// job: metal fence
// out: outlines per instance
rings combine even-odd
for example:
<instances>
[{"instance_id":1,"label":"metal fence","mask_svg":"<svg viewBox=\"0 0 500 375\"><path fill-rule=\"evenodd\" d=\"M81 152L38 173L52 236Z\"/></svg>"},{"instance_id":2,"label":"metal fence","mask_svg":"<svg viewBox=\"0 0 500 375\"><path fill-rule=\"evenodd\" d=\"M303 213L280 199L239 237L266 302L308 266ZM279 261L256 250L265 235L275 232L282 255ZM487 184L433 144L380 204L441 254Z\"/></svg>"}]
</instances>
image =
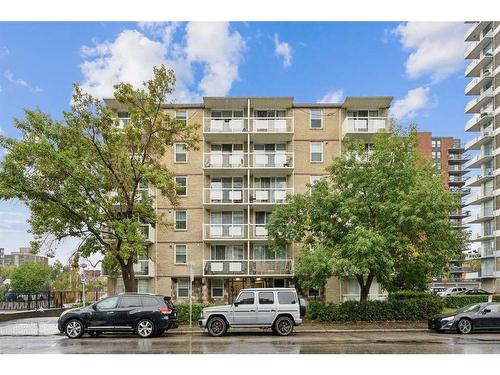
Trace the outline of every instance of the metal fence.
<instances>
[{"instance_id":1,"label":"metal fence","mask_svg":"<svg viewBox=\"0 0 500 375\"><path fill-rule=\"evenodd\" d=\"M4 301L0 301L0 311L38 310L43 309L63 308L64 305L81 303L83 300L83 295L82 291L45 291L47 292L25 293L15 293L9 292L5 294ZM90 291L85 293L85 297L86 303L98 301L101 298L107 294L102 291Z\"/></svg>"}]
</instances>

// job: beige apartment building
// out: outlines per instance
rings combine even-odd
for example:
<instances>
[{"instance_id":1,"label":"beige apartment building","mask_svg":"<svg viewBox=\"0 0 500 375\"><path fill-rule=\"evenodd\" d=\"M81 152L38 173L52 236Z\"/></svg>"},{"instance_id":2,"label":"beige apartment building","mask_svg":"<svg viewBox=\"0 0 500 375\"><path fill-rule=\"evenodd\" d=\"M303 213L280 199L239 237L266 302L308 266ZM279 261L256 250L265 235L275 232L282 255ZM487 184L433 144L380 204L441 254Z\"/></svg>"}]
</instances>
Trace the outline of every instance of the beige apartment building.
<instances>
[{"instance_id":1,"label":"beige apartment building","mask_svg":"<svg viewBox=\"0 0 500 375\"><path fill-rule=\"evenodd\" d=\"M369 144L374 133L389 129L388 110L393 97L347 97L343 103L299 104L291 97L205 97L200 104L166 105L164 110L179 119L200 124L200 150L186 150L185 144L177 143L164 161L165 165L175 172L180 204L174 208L165 197L159 196L153 191L157 213L165 215L175 227L171 230L146 226L145 232L150 244L148 257L138 262L136 272L138 290L169 295L178 302L189 299L191 284L194 301L230 302L243 287L296 287L304 297L316 298L318 292L313 290L301 290L294 276L294 260L297 255L297 247L291 244L277 252L270 249L267 242L266 224L274 206L286 204L287 194L308 192L309 185L326 174L325 167L341 152L343 139L348 136L360 139ZM331 278L321 297L334 302L356 298L359 294L357 281ZM109 278L109 293L124 291L122 280ZM124 122L129 115L111 101L107 102ZM375 282L371 291L371 298L379 298L383 292Z\"/></svg>"},{"instance_id":2,"label":"beige apartment building","mask_svg":"<svg viewBox=\"0 0 500 375\"><path fill-rule=\"evenodd\" d=\"M465 76L471 78L465 89L465 95L472 96L465 108L465 113L472 115L464 127L467 132L477 132L477 136L465 144L466 150L474 152L475 156L464 166L469 169L475 169L477 174L468 179L465 186L473 188L473 194L466 200L466 204L477 206L477 213L468 223L477 225L479 232L473 236L472 241L479 243L481 263L480 271L467 274L468 278L480 280L483 289L494 292L500 292L500 137L500 21L483 21L479 22L470 22L470 27L465 37L465 41L470 43L464 58L470 61L465 70Z\"/></svg>"}]
</instances>

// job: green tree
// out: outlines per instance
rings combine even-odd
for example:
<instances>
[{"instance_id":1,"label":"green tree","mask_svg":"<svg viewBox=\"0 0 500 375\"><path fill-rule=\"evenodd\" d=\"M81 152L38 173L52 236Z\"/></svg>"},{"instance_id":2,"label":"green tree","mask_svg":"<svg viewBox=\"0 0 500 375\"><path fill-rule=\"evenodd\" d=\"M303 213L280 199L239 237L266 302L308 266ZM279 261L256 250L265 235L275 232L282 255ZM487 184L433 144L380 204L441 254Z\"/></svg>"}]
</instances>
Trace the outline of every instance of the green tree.
<instances>
[{"instance_id":1,"label":"green tree","mask_svg":"<svg viewBox=\"0 0 500 375\"><path fill-rule=\"evenodd\" d=\"M152 197L140 190L143 185L153 187L173 204L177 204L176 189L173 172L166 168L162 160L175 142L185 142L188 148L196 148L199 142L198 125L173 118L163 109L175 85L174 72L162 66L154 69L154 78L144 83L143 89L134 89L130 84L122 83L115 86L114 97L119 108L129 113L130 120L122 126L111 109L103 102L83 92L79 86L75 85L71 111L63 113L63 121L57 121L38 110L25 110L26 119L14 121L21 134L21 140L0 136L0 145L8 151L0 166L0 199L17 199L26 203L31 212L30 223L35 239L33 246L38 251L43 241L55 239L56 244L64 238L72 237L81 239L79 254L84 257L97 253L115 258L120 268L126 291L136 291L133 265L141 255L146 255L146 244L141 223L169 226L164 217L156 214L152 206Z\"/></svg>"},{"instance_id":2,"label":"green tree","mask_svg":"<svg viewBox=\"0 0 500 375\"><path fill-rule=\"evenodd\" d=\"M14 292L21 293L27 293L38 292L46 289L50 282L52 272L51 267L45 264L32 261L27 261L22 263L10 271L9 277L11 281L11 287Z\"/></svg>"},{"instance_id":3,"label":"green tree","mask_svg":"<svg viewBox=\"0 0 500 375\"><path fill-rule=\"evenodd\" d=\"M278 247L291 242L300 242L300 251L295 267L295 273L305 287L323 288L328 278L334 276L357 279L360 287L360 300L366 300L374 278L388 290L423 288L430 277L447 269L448 261L461 253L467 238L461 231L454 230L448 218L448 213L460 206L458 197L449 192L430 160L423 158L416 149L417 138L415 128L406 131L395 129L392 134L376 134L370 152L360 143L347 141L346 150L327 167L328 175L316 184L308 194L297 194L291 197L289 204L275 208L268 225L269 236Z\"/></svg>"}]
</instances>

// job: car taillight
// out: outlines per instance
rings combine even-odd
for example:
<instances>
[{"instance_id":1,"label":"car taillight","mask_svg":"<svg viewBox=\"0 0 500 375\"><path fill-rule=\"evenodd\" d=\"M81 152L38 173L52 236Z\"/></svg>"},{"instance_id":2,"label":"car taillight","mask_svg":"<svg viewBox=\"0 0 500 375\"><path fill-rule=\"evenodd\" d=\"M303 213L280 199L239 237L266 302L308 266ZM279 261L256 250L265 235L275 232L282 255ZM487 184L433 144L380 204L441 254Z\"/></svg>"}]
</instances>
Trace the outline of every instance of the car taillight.
<instances>
[{"instance_id":1,"label":"car taillight","mask_svg":"<svg viewBox=\"0 0 500 375\"><path fill-rule=\"evenodd\" d=\"M161 313L165 314L169 314L173 311L170 308L166 307L160 307L159 310Z\"/></svg>"}]
</instances>

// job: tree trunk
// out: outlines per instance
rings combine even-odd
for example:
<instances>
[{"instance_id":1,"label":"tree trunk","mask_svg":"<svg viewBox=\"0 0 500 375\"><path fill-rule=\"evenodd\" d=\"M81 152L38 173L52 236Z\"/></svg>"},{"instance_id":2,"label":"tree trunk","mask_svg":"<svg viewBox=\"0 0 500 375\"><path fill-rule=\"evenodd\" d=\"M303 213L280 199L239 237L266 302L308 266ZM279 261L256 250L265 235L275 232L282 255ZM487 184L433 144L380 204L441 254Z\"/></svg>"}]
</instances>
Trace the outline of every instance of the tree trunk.
<instances>
[{"instance_id":1,"label":"tree trunk","mask_svg":"<svg viewBox=\"0 0 500 375\"><path fill-rule=\"evenodd\" d=\"M363 275L360 275L356 276L357 279L360 286L360 302L368 300L370 288L374 277L374 275L370 272L367 277L367 278L365 283Z\"/></svg>"},{"instance_id":2,"label":"tree trunk","mask_svg":"<svg viewBox=\"0 0 500 375\"><path fill-rule=\"evenodd\" d=\"M121 267L123 281L125 289L125 292L136 292L137 290L136 279L135 281L134 275L133 262L129 261L128 263Z\"/></svg>"}]
</instances>

